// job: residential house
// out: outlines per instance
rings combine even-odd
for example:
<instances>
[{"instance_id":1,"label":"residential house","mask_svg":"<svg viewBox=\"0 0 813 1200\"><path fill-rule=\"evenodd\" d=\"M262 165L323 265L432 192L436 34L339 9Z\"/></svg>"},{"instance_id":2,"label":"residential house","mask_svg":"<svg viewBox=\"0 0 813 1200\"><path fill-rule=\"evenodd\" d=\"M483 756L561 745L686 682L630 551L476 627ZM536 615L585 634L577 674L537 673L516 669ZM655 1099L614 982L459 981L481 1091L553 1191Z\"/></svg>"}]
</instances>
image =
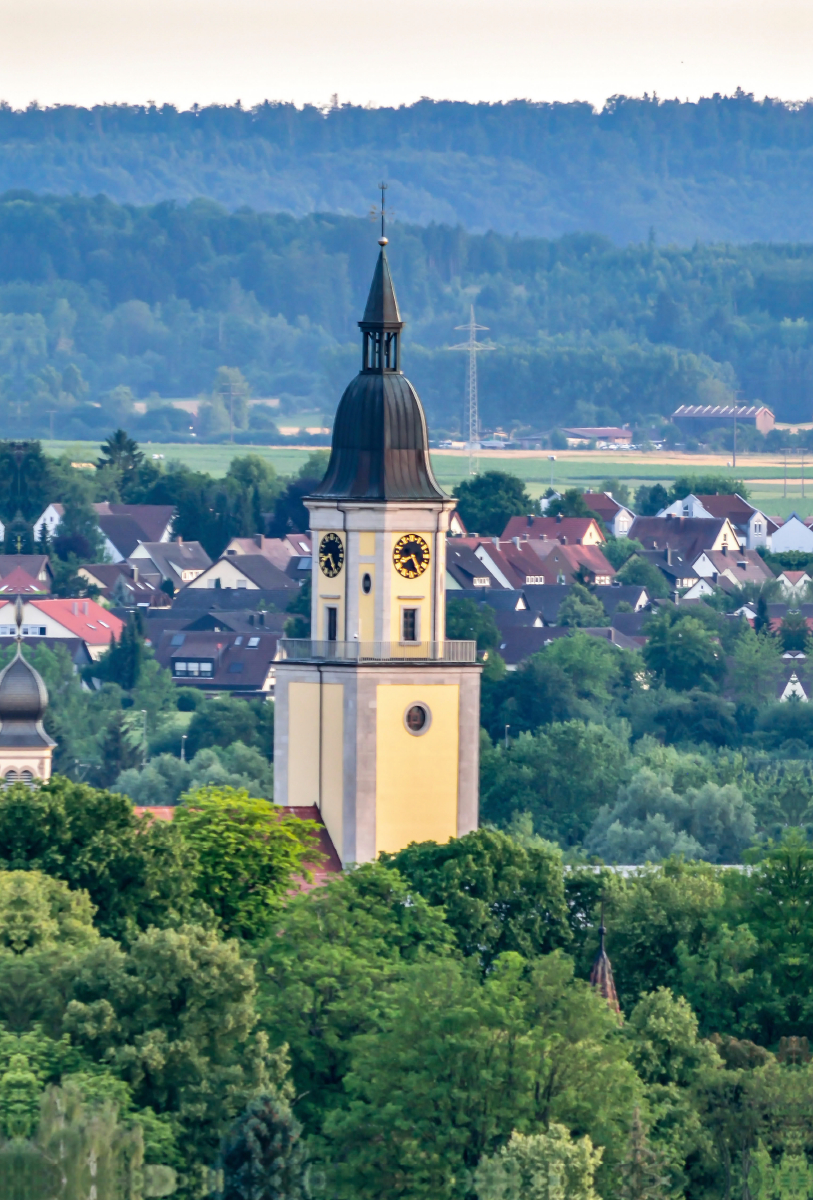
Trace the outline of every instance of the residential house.
<instances>
[{"instance_id":1,"label":"residential house","mask_svg":"<svg viewBox=\"0 0 813 1200\"><path fill-rule=\"evenodd\" d=\"M170 505L132 505L111 503L106 501L93 504L100 529L104 537L106 554L114 563L129 558L139 542L158 542L170 540L175 509ZM39 539L44 525L50 539L58 535L59 526L64 514L64 506L59 503L49 504L33 526L35 538Z\"/></svg>"},{"instance_id":2,"label":"residential house","mask_svg":"<svg viewBox=\"0 0 813 1200\"><path fill-rule=\"evenodd\" d=\"M471 546L458 544L462 539L447 539L446 560L446 591L465 589L492 588L502 589L506 586L501 580L507 578L501 571L498 576L492 568L484 562L482 557L477 556Z\"/></svg>"},{"instance_id":3,"label":"residential house","mask_svg":"<svg viewBox=\"0 0 813 1200\"><path fill-rule=\"evenodd\" d=\"M171 582L176 592L199 578L213 564L211 559L198 541L186 541L178 538L170 542L141 542L129 557L129 566L138 568L140 581L150 583L159 590L166 581Z\"/></svg>"},{"instance_id":4,"label":"residential house","mask_svg":"<svg viewBox=\"0 0 813 1200\"><path fill-rule=\"evenodd\" d=\"M44 645L48 649L53 651L59 648L67 652L75 671L80 671L93 661L86 644L81 638L63 637L45 637L37 635L23 635L23 642ZM16 644L16 636L0 635L0 648L5 649L12 647Z\"/></svg>"},{"instance_id":5,"label":"residential house","mask_svg":"<svg viewBox=\"0 0 813 1200\"><path fill-rule=\"evenodd\" d=\"M612 536L618 538L628 536L631 525L635 518L635 514L628 508L616 501L611 492L603 492L595 493L587 490L582 497L587 505L603 522L605 526Z\"/></svg>"},{"instance_id":6,"label":"residential house","mask_svg":"<svg viewBox=\"0 0 813 1200\"><path fill-rule=\"evenodd\" d=\"M776 529L771 538L771 548L774 553L793 551L813 552L813 531L795 511Z\"/></svg>"},{"instance_id":7,"label":"residential house","mask_svg":"<svg viewBox=\"0 0 813 1200\"><path fill-rule=\"evenodd\" d=\"M119 638L124 627L123 621L93 600L47 599L25 599L23 603L23 636L32 638L77 638L83 641L91 657L95 662L107 649L112 639ZM12 637L16 631L14 620L14 603L9 600L4 603L0 602L0 637Z\"/></svg>"},{"instance_id":8,"label":"residential house","mask_svg":"<svg viewBox=\"0 0 813 1200\"><path fill-rule=\"evenodd\" d=\"M208 612L228 613L252 611L256 613L269 612L284 612L298 593L298 589L286 576L286 587L267 589L231 588L200 588L184 587L173 597L171 613L175 617L186 617L190 620ZM144 610L148 616L152 610Z\"/></svg>"},{"instance_id":9,"label":"residential house","mask_svg":"<svg viewBox=\"0 0 813 1200\"><path fill-rule=\"evenodd\" d=\"M6 583L13 572L22 571L28 579L33 581L39 586L39 590L46 593L50 592L53 579L53 574L48 556L40 554L0 554L0 583Z\"/></svg>"},{"instance_id":10,"label":"residential house","mask_svg":"<svg viewBox=\"0 0 813 1200\"><path fill-rule=\"evenodd\" d=\"M0 594L9 595L42 595L47 594L47 587L41 582L30 575L20 567L16 567L7 575L0 580Z\"/></svg>"},{"instance_id":11,"label":"residential house","mask_svg":"<svg viewBox=\"0 0 813 1200\"><path fill-rule=\"evenodd\" d=\"M262 555L284 572L293 558L312 557L312 541L310 533L293 533L281 538L270 538L260 534L249 537L236 537L231 539L224 552L224 556L231 557L242 555Z\"/></svg>"},{"instance_id":12,"label":"residential house","mask_svg":"<svg viewBox=\"0 0 813 1200\"><path fill-rule=\"evenodd\" d=\"M771 537L779 525L736 493L717 495L690 495L675 501L660 512L659 517L670 516L706 519L728 519L737 532L740 545L751 550L761 546L771 549Z\"/></svg>"},{"instance_id":13,"label":"residential house","mask_svg":"<svg viewBox=\"0 0 813 1200\"><path fill-rule=\"evenodd\" d=\"M514 670L530 657L540 652L561 638L570 636L575 632L600 639L620 648L636 650L640 649L641 640L630 637L621 631L609 626L581 628L577 631L566 627L545 628L516 626L505 631L497 648L509 671Z\"/></svg>"},{"instance_id":14,"label":"residential house","mask_svg":"<svg viewBox=\"0 0 813 1200\"><path fill-rule=\"evenodd\" d=\"M564 583L582 582L604 588L610 585L616 573L610 562L606 558L598 545L564 544L556 540L542 538L530 540L521 544L532 550L541 561L544 579L536 581L547 583Z\"/></svg>"},{"instance_id":15,"label":"residential house","mask_svg":"<svg viewBox=\"0 0 813 1200\"><path fill-rule=\"evenodd\" d=\"M230 557L223 556L194 577L186 586L187 590L216 589L274 590L288 588L292 593L297 590L298 584L290 579L288 575L262 554L249 555L243 554Z\"/></svg>"},{"instance_id":16,"label":"residential house","mask_svg":"<svg viewBox=\"0 0 813 1200\"><path fill-rule=\"evenodd\" d=\"M123 560L123 562L96 564L85 564L78 568L77 575L99 590L99 595L112 606L129 609L153 605L157 602L170 604L169 596L160 591L160 581L154 578L152 582L140 576L139 568Z\"/></svg>"},{"instance_id":17,"label":"residential house","mask_svg":"<svg viewBox=\"0 0 813 1200\"><path fill-rule=\"evenodd\" d=\"M693 587L699 581L699 576L693 565L693 556L685 555L667 545L664 549L654 549L638 552L637 557L641 558L658 568L665 577L671 592L682 591Z\"/></svg>"},{"instance_id":18,"label":"residential house","mask_svg":"<svg viewBox=\"0 0 813 1200\"><path fill-rule=\"evenodd\" d=\"M504 529L501 540L511 540L517 537L521 540L536 539L554 539L568 545L599 545L606 540L595 519L591 517L575 517L527 515L512 517Z\"/></svg>"},{"instance_id":19,"label":"residential house","mask_svg":"<svg viewBox=\"0 0 813 1200\"><path fill-rule=\"evenodd\" d=\"M166 630L154 646L157 661L171 672L174 682L180 686L192 686L210 693L224 692L246 696L270 696L273 692L278 636L267 632L247 634L217 631Z\"/></svg>"},{"instance_id":20,"label":"residential house","mask_svg":"<svg viewBox=\"0 0 813 1200\"><path fill-rule=\"evenodd\" d=\"M516 588L531 585L570 583L576 579L601 585L609 584L616 573L597 545L566 544L554 539L523 539L516 537L509 540L496 538L489 539L469 538L455 539L455 547L468 547L501 587Z\"/></svg>"},{"instance_id":21,"label":"residential house","mask_svg":"<svg viewBox=\"0 0 813 1200\"><path fill-rule=\"evenodd\" d=\"M760 586L775 579L773 573L758 552L746 549L732 550L725 546L720 550L705 550L698 556L693 565L696 572L701 579L724 588L729 584L733 587L741 587L746 584Z\"/></svg>"},{"instance_id":22,"label":"residential house","mask_svg":"<svg viewBox=\"0 0 813 1200\"><path fill-rule=\"evenodd\" d=\"M668 547L678 552L684 559L694 561L703 550L720 550L725 546L732 551L736 551L740 545L738 533L727 517L719 518L679 517L668 515L652 517L636 516L629 530L629 536L636 539L649 551L656 550L664 551Z\"/></svg>"},{"instance_id":23,"label":"residential house","mask_svg":"<svg viewBox=\"0 0 813 1200\"><path fill-rule=\"evenodd\" d=\"M640 612L649 609L651 603L649 594L646 588L639 585L625 585L614 582L608 586L599 586L594 589L594 594L602 603L609 617L613 616L621 602L628 604L634 613Z\"/></svg>"},{"instance_id":24,"label":"residential house","mask_svg":"<svg viewBox=\"0 0 813 1200\"><path fill-rule=\"evenodd\" d=\"M807 571L783 571L776 578L782 590L783 598L789 603L800 602L807 594L808 585L813 581Z\"/></svg>"}]
</instances>

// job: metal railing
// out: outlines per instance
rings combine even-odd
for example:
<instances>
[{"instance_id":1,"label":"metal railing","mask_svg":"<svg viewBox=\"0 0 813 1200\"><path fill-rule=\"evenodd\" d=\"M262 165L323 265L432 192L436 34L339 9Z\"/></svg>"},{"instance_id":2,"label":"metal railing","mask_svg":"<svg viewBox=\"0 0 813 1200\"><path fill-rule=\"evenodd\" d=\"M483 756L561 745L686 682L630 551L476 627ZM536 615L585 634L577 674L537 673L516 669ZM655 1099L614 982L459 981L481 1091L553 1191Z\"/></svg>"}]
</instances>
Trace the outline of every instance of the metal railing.
<instances>
[{"instance_id":1,"label":"metal railing","mask_svg":"<svg viewBox=\"0 0 813 1200\"><path fill-rule=\"evenodd\" d=\"M280 638L278 644L278 658L290 660L304 660L315 659L333 661L366 662L399 661L438 661L460 663L476 663L476 641L463 640L405 643L377 641L336 641Z\"/></svg>"}]
</instances>

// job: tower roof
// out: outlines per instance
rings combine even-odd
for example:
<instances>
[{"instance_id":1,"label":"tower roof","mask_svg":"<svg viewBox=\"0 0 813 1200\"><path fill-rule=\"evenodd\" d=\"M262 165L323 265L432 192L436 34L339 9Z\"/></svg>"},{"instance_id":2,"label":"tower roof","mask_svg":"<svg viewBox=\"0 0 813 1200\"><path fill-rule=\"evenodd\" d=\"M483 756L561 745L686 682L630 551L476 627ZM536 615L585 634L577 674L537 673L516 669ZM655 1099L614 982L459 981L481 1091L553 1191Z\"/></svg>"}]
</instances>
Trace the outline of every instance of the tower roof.
<instances>
[{"instance_id":1,"label":"tower roof","mask_svg":"<svg viewBox=\"0 0 813 1200\"><path fill-rule=\"evenodd\" d=\"M448 498L435 480L430 463L426 418L417 392L400 370L400 336L403 328L386 253L382 244L363 317L359 323L363 338L363 368L347 387L341 399L335 417L330 458L325 477L313 493L314 498L384 502L393 500L442 502Z\"/></svg>"},{"instance_id":2,"label":"tower roof","mask_svg":"<svg viewBox=\"0 0 813 1200\"><path fill-rule=\"evenodd\" d=\"M605 949L605 942L606 930L602 914L600 929L600 943L598 952L592 966L590 977L590 983L604 998L612 1010L620 1016L620 1008L615 987L611 963Z\"/></svg>"},{"instance_id":3,"label":"tower roof","mask_svg":"<svg viewBox=\"0 0 813 1200\"><path fill-rule=\"evenodd\" d=\"M396 326L403 328L385 248L382 247L377 261L363 317L359 324L361 328L377 326Z\"/></svg>"},{"instance_id":4,"label":"tower roof","mask_svg":"<svg viewBox=\"0 0 813 1200\"><path fill-rule=\"evenodd\" d=\"M42 721L48 702L48 693L42 677L22 655L22 633L23 605L18 596L15 612L16 623L18 628L16 653L10 664L0 673L0 747L17 747L21 748L51 746L55 744L45 732L42 726Z\"/></svg>"}]
</instances>

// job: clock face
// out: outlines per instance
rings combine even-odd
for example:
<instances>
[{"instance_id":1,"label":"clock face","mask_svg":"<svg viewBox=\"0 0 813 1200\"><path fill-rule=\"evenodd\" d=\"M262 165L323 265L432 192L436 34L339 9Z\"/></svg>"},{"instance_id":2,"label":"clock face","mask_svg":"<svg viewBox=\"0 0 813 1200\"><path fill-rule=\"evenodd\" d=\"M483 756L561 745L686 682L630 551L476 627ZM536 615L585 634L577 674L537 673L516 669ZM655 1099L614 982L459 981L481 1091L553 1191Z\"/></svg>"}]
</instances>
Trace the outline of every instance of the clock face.
<instances>
[{"instance_id":1,"label":"clock face","mask_svg":"<svg viewBox=\"0 0 813 1200\"><path fill-rule=\"evenodd\" d=\"M423 574L429 565L430 559L430 547L424 538L417 534L405 534L396 542L393 552L393 561L396 571L404 578L413 579Z\"/></svg>"},{"instance_id":2,"label":"clock face","mask_svg":"<svg viewBox=\"0 0 813 1200\"><path fill-rule=\"evenodd\" d=\"M339 574L344 562L344 548L340 537L335 533L328 533L322 539L319 545L319 564L322 571L328 578L333 578Z\"/></svg>"}]
</instances>

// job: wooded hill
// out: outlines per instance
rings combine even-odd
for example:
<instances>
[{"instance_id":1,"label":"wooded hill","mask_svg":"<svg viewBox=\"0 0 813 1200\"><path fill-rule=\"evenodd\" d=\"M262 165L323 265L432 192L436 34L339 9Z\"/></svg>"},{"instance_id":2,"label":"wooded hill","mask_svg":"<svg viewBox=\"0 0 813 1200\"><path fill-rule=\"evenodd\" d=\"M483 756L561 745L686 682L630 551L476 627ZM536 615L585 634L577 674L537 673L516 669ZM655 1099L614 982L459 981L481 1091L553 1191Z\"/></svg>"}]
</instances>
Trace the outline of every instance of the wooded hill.
<instances>
[{"instance_id":1,"label":"wooded hill","mask_svg":"<svg viewBox=\"0 0 813 1200\"><path fill-rule=\"evenodd\" d=\"M505 104L468 104L428 100L395 109L344 105L326 111L270 102L253 108L214 106L179 112L172 107L105 105L94 108L0 109L0 190L15 187L93 195L103 191L117 201L139 204L207 196L233 209L244 205L302 215L319 210L360 216L368 211L382 174L390 180L390 199L403 221L460 224L474 230L554 237L579 230L595 230L620 243L645 240L653 225L662 241L810 240L813 235L811 177L813 170L813 105L756 99L740 92L731 97L714 96L695 103L612 97L599 112L586 103L541 104L518 100Z\"/></svg>"},{"instance_id":2,"label":"wooded hill","mask_svg":"<svg viewBox=\"0 0 813 1200\"><path fill-rule=\"evenodd\" d=\"M189 436L189 415L160 404L160 397L193 396L211 389L218 367L240 368L257 396L280 397L283 411L332 411L359 362L358 322L377 255L374 228L364 219L321 214L303 217L243 210L231 213L208 200L137 207L117 205L104 197L38 197L28 191L0 195L0 410L10 435L47 435L53 417L57 437L102 437L120 423L139 436ZM394 224L388 249L406 328L403 365L425 402L433 432L452 431L462 418L465 360L446 349L464 336L454 329L468 318L471 303L497 350L481 358L481 412L485 426L587 424L663 419L680 403L728 402L734 393L770 404L780 420L807 420L813 408L813 247L792 245L662 247L655 241L621 249L594 233L550 239L467 233L461 226ZM155 397L154 411L136 419L128 387L135 397Z\"/></svg>"}]
</instances>

